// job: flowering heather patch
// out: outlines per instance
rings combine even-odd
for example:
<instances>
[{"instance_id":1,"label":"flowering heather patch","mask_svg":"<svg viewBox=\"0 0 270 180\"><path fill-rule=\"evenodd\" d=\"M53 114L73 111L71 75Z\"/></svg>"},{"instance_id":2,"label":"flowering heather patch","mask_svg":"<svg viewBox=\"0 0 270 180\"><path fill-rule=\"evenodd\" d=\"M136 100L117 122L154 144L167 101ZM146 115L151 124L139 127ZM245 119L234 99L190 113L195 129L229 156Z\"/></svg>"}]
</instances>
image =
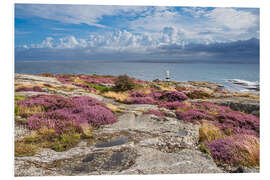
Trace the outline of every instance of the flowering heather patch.
<instances>
[{"instance_id":1,"label":"flowering heather patch","mask_svg":"<svg viewBox=\"0 0 270 180\"><path fill-rule=\"evenodd\" d=\"M52 95L39 95L37 96L32 96L31 98L24 100L18 102L18 107L22 106L27 108L36 107L44 107L45 111L35 113L27 119L28 127L31 129L39 129L45 126L50 129L54 129L59 133L63 133L67 127L72 126L78 127L80 130L80 126L84 124L89 124L93 126L97 126L106 124L110 124L116 122L116 118L110 109L106 107L106 105L96 99L84 96L70 98L66 98L58 96Z\"/></svg>"},{"instance_id":2,"label":"flowering heather patch","mask_svg":"<svg viewBox=\"0 0 270 180\"><path fill-rule=\"evenodd\" d=\"M202 102L200 103L193 103L192 105L194 109L206 110L208 112L212 114L223 113L232 111L229 107L225 106L218 105L210 102Z\"/></svg>"},{"instance_id":3,"label":"flowering heather patch","mask_svg":"<svg viewBox=\"0 0 270 180\"><path fill-rule=\"evenodd\" d=\"M96 89L93 88L88 85L84 84L74 83L71 84L74 85L78 87L80 87L88 91L89 92L96 92Z\"/></svg>"},{"instance_id":4,"label":"flowering heather patch","mask_svg":"<svg viewBox=\"0 0 270 180\"><path fill-rule=\"evenodd\" d=\"M133 91L132 93L131 91L130 97L146 97L146 94L142 93L144 92L137 91Z\"/></svg>"},{"instance_id":5,"label":"flowering heather patch","mask_svg":"<svg viewBox=\"0 0 270 180\"><path fill-rule=\"evenodd\" d=\"M44 91L41 87L37 86L29 87L22 86L18 88L17 87L16 92L27 91L40 92L44 92Z\"/></svg>"},{"instance_id":6,"label":"flowering heather patch","mask_svg":"<svg viewBox=\"0 0 270 180\"><path fill-rule=\"evenodd\" d=\"M146 114L151 114L155 115L159 117L163 117L166 115L162 112L157 110L150 110L146 112L143 113Z\"/></svg>"},{"instance_id":7,"label":"flowering heather patch","mask_svg":"<svg viewBox=\"0 0 270 180\"><path fill-rule=\"evenodd\" d=\"M205 113L207 112L200 110L196 110L193 109L189 110L185 112L176 111L176 114L177 118L186 122L196 123L206 119L208 120L212 120L212 116L208 115L208 113Z\"/></svg>"},{"instance_id":8,"label":"flowering heather patch","mask_svg":"<svg viewBox=\"0 0 270 180\"><path fill-rule=\"evenodd\" d=\"M72 107L73 105L73 104L68 98L60 97L62 96L52 95L36 95L29 98L18 102L19 107L20 106L30 107L37 106L42 106L46 111L59 109Z\"/></svg>"},{"instance_id":9,"label":"flowering heather patch","mask_svg":"<svg viewBox=\"0 0 270 180\"><path fill-rule=\"evenodd\" d=\"M233 133L237 133L252 134L258 136L259 136L259 118L253 115L249 114L245 114L241 112L237 111L230 111L232 112L220 113L216 116L216 117L219 122L222 129L224 130L228 128L231 128L233 131Z\"/></svg>"},{"instance_id":10,"label":"flowering heather patch","mask_svg":"<svg viewBox=\"0 0 270 180\"><path fill-rule=\"evenodd\" d=\"M59 74L54 76L58 79L56 80L58 80L63 83L71 84L72 83L72 79L70 79L74 76L71 74Z\"/></svg>"},{"instance_id":11,"label":"flowering heather patch","mask_svg":"<svg viewBox=\"0 0 270 180\"><path fill-rule=\"evenodd\" d=\"M159 100L161 98L162 94L161 92L157 91L153 91L149 94L148 95L148 96L153 97L155 100Z\"/></svg>"},{"instance_id":12,"label":"flowering heather patch","mask_svg":"<svg viewBox=\"0 0 270 180\"><path fill-rule=\"evenodd\" d=\"M135 104L154 104L155 102L155 100L151 97L128 97L126 101L128 102L126 103Z\"/></svg>"},{"instance_id":13,"label":"flowering heather patch","mask_svg":"<svg viewBox=\"0 0 270 180\"><path fill-rule=\"evenodd\" d=\"M60 109L53 111L47 112L37 113L32 116L27 120L28 126L31 129L39 129L43 127L46 127L50 129L54 129L58 133L64 133L67 127L71 126L74 127L78 127L79 130L81 126L81 125L88 124L92 124L90 125L97 126L106 124L110 124L116 122L116 118L112 112L108 109L99 105L92 106L88 106L82 105L84 106L79 106L77 107Z\"/></svg>"},{"instance_id":14,"label":"flowering heather patch","mask_svg":"<svg viewBox=\"0 0 270 180\"><path fill-rule=\"evenodd\" d=\"M259 138L255 136L249 135L244 135L240 134L242 135L237 135L228 137L224 139L219 139L212 141L208 143L207 144L208 149L209 149L214 160L220 163L224 163L233 165L237 165L242 164L240 165L250 166L259 165L259 149L260 145Z\"/></svg>"},{"instance_id":15,"label":"flowering heather patch","mask_svg":"<svg viewBox=\"0 0 270 180\"><path fill-rule=\"evenodd\" d=\"M132 78L132 79L135 84L146 84L150 82L138 79Z\"/></svg>"},{"instance_id":16,"label":"flowering heather patch","mask_svg":"<svg viewBox=\"0 0 270 180\"><path fill-rule=\"evenodd\" d=\"M208 102L204 102L202 103L192 103L192 109L187 109L186 111L184 108L180 109L181 108L177 109L176 114L178 119L186 121L186 122L197 123L197 122L201 123L201 121L205 119L208 120L213 121L213 123L228 135L235 134L247 134L252 135L259 136L259 118L255 116L250 114L246 114L238 111L234 111L229 108L224 106L220 106L213 103ZM181 111L184 109L185 111Z\"/></svg>"},{"instance_id":17,"label":"flowering heather patch","mask_svg":"<svg viewBox=\"0 0 270 180\"><path fill-rule=\"evenodd\" d=\"M113 84L115 82L116 78L117 77L108 77L98 76L94 76L78 75L80 76L76 76L78 77L82 80L83 80L88 83L97 84L103 84L101 83L109 84Z\"/></svg>"},{"instance_id":18,"label":"flowering heather patch","mask_svg":"<svg viewBox=\"0 0 270 180\"><path fill-rule=\"evenodd\" d=\"M176 101L174 102L169 102L161 104L157 107L161 108L165 108L171 110L175 110L181 108L182 109L186 108L186 104L182 102Z\"/></svg>"},{"instance_id":19,"label":"flowering heather patch","mask_svg":"<svg viewBox=\"0 0 270 180\"><path fill-rule=\"evenodd\" d=\"M160 98L162 100L164 100L168 102L181 101L183 101L187 99L188 98L183 92L177 91L165 91Z\"/></svg>"}]
</instances>

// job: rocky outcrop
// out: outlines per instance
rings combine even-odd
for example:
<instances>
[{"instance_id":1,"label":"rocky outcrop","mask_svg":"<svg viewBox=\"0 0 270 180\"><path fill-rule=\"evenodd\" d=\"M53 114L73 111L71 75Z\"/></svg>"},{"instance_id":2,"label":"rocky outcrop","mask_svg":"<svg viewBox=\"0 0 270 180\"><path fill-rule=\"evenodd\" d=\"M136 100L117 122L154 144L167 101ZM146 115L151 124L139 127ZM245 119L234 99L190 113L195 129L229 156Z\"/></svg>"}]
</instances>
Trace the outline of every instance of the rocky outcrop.
<instances>
[{"instance_id":1,"label":"rocky outcrop","mask_svg":"<svg viewBox=\"0 0 270 180\"><path fill-rule=\"evenodd\" d=\"M122 110L115 113L118 121L114 124L101 126L101 127L92 131L92 138L84 139L74 147L64 152L57 152L53 150L44 148L40 148L37 154L33 156L15 157L15 176L45 176L68 175L89 175L122 174L170 174L193 173L252 172L259 172L258 168L236 167L223 167L217 166L212 157L207 154L200 151L198 147L199 143L199 131L200 125L191 124L177 119L174 110L169 110L164 108L160 108L156 105L140 104L124 104L111 99L106 98L96 94L90 93L79 87L71 85L72 91L65 89L66 85L54 78L20 74L15 74L15 83L20 84L27 84L34 85L42 83L47 83L53 86L60 86L64 88L50 90L46 89L42 92L16 92L15 96L30 96L40 94L55 94L67 97L82 96L89 96L97 99L105 103L110 103ZM257 100L240 97L229 97L231 98L207 99L198 99L189 101L210 101L227 106L235 110L239 110L248 113L259 115L259 101ZM186 87L198 88L210 90L214 92L220 91L223 87L214 83L198 82L185 82L180 84ZM15 130L15 140L19 140L32 132L24 125L19 123L20 117L16 117ZM143 113L152 110L158 110L164 113L166 117L159 117L155 115ZM152 88L159 89L161 88L158 86ZM109 88L112 85L107 84Z\"/></svg>"},{"instance_id":2,"label":"rocky outcrop","mask_svg":"<svg viewBox=\"0 0 270 180\"><path fill-rule=\"evenodd\" d=\"M198 126L184 123L174 118L167 118L159 119L153 115L139 115L135 116L134 113L129 112L119 115L118 122L112 125L107 125L97 130L93 131L93 134L96 139L92 141L83 141L76 147L64 152L58 152L48 149L42 149L37 155L30 157L15 157L15 176L31 176L54 175L84 175L107 174L163 174L186 173L219 173L223 171L217 167L211 157L197 150L198 136Z\"/></svg>"},{"instance_id":3,"label":"rocky outcrop","mask_svg":"<svg viewBox=\"0 0 270 180\"><path fill-rule=\"evenodd\" d=\"M195 101L199 102L204 101L208 101L222 105L227 106L234 110L239 111L245 112L246 113L255 115L259 116L260 112L260 105L259 100L245 98L243 97L232 97L230 98L213 99L203 100L192 100Z\"/></svg>"}]
</instances>

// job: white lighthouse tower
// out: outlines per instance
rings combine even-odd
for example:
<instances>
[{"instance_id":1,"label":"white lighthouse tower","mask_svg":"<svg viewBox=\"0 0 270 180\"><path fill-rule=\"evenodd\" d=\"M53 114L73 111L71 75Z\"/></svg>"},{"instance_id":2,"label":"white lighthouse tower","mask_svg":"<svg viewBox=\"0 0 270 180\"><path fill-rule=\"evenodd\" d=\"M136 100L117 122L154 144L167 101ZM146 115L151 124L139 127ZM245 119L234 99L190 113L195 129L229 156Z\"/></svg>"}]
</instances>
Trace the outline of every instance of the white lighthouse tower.
<instances>
[{"instance_id":1,"label":"white lighthouse tower","mask_svg":"<svg viewBox=\"0 0 270 180\"><path fill-rule=\"evenodd\" d=\"M170 71L168 69L166 72L166 81L170 81Z\"/></svg>"}]
</instances>

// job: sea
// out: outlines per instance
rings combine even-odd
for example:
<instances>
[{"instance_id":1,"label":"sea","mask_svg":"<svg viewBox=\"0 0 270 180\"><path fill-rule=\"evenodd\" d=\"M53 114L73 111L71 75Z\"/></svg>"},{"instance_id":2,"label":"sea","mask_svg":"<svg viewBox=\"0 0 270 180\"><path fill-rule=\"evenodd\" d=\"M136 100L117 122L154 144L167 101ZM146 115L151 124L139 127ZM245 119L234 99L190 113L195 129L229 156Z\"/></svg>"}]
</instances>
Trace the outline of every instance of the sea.
<instances>
[{"instance_id":1,"label":"sea","mask_svg":"<svg viewBox=\"0 0 270 180\"><path fill-rule=\"evenodd\" d=\"M259 91L259 84L260 80L259 65L258 63L225 63L203 62L195 62L191 63L187 62L182 63L174 62L135 62L127 61L129 62L115 61L97 61L65 60L36 61L32 60L30 61L15 61L15 73L35 74L46 73L59 74L63 73L80 74L117 75L115 76L125 74L140 79L150 81L157 79L165 80L167 71L169 71L170 79L176 81L205 81L214 82L223 85L225 89L233 91Z\"/></svg>"}]
</instances>

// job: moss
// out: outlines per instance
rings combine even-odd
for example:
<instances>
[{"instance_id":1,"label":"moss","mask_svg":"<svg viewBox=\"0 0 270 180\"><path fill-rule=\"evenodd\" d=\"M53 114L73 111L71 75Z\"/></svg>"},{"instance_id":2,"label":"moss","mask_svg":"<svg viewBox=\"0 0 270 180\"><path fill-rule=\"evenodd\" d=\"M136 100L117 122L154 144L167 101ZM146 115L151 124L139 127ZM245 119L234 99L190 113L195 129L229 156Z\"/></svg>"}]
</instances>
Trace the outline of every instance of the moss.
<instances>
[{"instance_id":1,"label":"moss","mask_svg":"<svg viewBox=\"0 0 270 180\"><path fill-rule=\"evenodd\" d=\"M201 144L199 148L201 152L205 153L209 155L211 154L209 149L208 149L204 143L202 144Z\"/></svg>"},{"instance_id":2,"label":"moss","mask_svg":"<svg viewBox=\"0 0 270 180\"><path fill-rule=\"evenodd\" d=\"M14 100L16 101L14 102L24 100L28 97L24 96L15 96Z\"/></svg>"},{"instance_id":3,"label":"moss","mask_svg":"<svg viewBox=\"0 0 270 180\"><path fill-rule=\"evenodd\" d=\"M108 87L95 84L88 85L90 86L90 87L100 91L101 93L110 91L113 89L109 87Z\"/></svg>"},{"instance_id":4,"label":"moss","mask_svg":"<svg viewBox=\"0 0 270 180\"><path fill-rule=\"evenodd\" d=\"M21 157L24 156L31 156L35 155L38 149L38 146L35 145L30 143L31 144L24 143L26 142L16 141L15 144L15 156Z\"/></svg>"},{"instance_id":5,"label":"moss","mask_svg":"<svg viewBox=\"0 0 270 180\"><path fill-rule=\"evenodd\" d=\"M56 151L58 152L67 150L73 147L80 142L80 136L82 135L78 134L73 134L71 135L63 135L58 139L60 140L56 142L51 145L51 148Z\"/></svg>"},{"instance_id":6,"label":"moss","mask_svg":"<svg viewBox=\"0 0 270 180\"><path fill-rule=\"evenodd\" d=\"M18 106L15 105L14 111L15 115L18 115Z\"/></svg>"},{"instance_id":7,"label":"moss","mask_svg":"<svg viewBox=\"0 0 270 180\"><path fill-rule=\"evenodd\" d=\"M70 131L70 133L62 134L60 135L55 132L55 130L51 129L41 129L43 130L35 131L31 134L33 135L26 136L20 143L18 147L19 147L17 154L20 156L30 156L34 155L35 149L34 148L42 147L43 148L49 148L54 150L58 152L63 151L65 151L73 147L78 144L81 140L81 134ZM28 148L25 151L21 150L24 147ZM33 148L34 149L32 151L31 148Z\"/></svg>"}]
</instances>

